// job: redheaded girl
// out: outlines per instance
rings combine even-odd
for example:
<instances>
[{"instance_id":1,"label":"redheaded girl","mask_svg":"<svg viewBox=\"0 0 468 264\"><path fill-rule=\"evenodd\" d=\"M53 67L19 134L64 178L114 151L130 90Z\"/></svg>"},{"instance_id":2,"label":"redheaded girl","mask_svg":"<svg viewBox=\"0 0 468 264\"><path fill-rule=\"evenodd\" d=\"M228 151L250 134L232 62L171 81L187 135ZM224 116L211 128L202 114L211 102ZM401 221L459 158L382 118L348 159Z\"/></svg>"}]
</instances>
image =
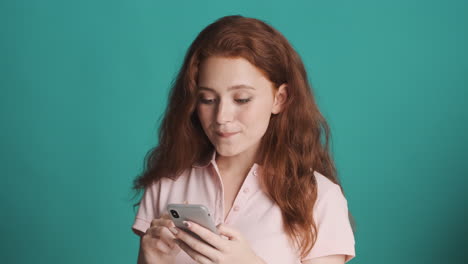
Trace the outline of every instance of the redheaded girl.
<instances>
[{"instance_id":1,"label":"redheaded girl","mask_svg":"<svg viewBox=\"0 0 468 264\"><path fill-rule=\"evenodd\" d=\"M329 128L316 103L301 59L283 35L263 21L238 15L222 17L201 31L189 48L169 96L168 105L159 132L159 144L147 154L145 170L134 182L134 189L144 191L132 229L141 237L138 263L217 263L221 264L288 263L345 263L355 256L352 219L348 212L347 202L329 150ZM166 213L167 203L202 204L209 208L221 237L195 223L187 222L187 227L212 245L207 245L175 226Z\"/></svg>"}]
</instances>

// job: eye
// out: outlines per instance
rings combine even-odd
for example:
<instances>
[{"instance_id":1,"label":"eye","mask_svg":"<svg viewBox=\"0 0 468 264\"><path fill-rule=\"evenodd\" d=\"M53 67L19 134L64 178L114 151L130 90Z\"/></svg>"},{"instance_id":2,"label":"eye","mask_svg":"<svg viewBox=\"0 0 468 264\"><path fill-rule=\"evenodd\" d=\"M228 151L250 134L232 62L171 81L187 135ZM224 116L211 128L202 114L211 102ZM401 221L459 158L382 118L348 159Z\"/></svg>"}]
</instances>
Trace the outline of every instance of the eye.
<instances>
[{"instance_id":1,"label":"eye","mask_svg":"<svg viewBox=\"0 0 468 264\"><path fill-rule=\"evenodd\" d=\"M199 99L201 103L206 104L211 104L216 100L212 99L207 99L201 98Z\"/></svg>"},{"instance_id":2,"label":"eye","mask_svg":"<svg viewBox=\"0 0 468 264\"><path fill-rule=\"evenodd\" d=\"M249 98L245 99L237 99L236 101L242 104L249 102L251 99Z\"/></svg>"}]
</instances>

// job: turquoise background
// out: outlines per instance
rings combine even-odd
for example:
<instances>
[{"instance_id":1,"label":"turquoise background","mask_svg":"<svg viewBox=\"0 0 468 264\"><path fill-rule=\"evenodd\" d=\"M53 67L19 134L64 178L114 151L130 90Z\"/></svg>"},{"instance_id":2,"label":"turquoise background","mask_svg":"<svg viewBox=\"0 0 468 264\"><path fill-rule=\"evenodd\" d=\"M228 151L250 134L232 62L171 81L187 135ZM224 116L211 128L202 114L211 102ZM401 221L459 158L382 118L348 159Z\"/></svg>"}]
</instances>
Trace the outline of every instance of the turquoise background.
<instances>
[{"instance_id":1,"label":"turquoise background","mask_svg":"<svg viewBox=\"0 0 468 264\"><path fill-rule=\"evenodd\" d=\"M2 263L136 263L139 239L130 231L133 220L131 182L142 169L144 154L157 143L156 134L170 84L182 62L186 49L203 28L221 16L236 14L263 19L285 35L302 57L319 104L332 128L332 148L351 211L357 220L356 247L357 256L351 263L461 263L467 260L463 252L467 245L467 187L468 111L466 104L468 85L468 6L467 1L238 1L94 1L16 1L0 2L0 112L1 122L0 153L1 193L1 241L0 254Z\"/></svg>"}]
</instances>

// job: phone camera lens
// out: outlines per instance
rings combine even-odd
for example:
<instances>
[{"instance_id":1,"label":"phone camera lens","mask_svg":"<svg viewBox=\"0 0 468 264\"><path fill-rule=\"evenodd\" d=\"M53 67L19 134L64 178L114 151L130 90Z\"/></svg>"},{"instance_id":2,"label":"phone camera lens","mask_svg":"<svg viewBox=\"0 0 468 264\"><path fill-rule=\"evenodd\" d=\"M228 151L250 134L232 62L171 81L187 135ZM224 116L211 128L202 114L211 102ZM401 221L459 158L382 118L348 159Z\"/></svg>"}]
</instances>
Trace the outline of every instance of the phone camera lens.
<instances>
[{"instance_id":1,"label":"phone camera lens","mask_svg":"<svg viewBox=\"0 0 468 264\"><path fill-rule=\"evenodd\" d=\"M179 216L177 212L178 211L172 210L170 210L171 213L174 218L179 218Z\"/></svg>"}]
</instances>

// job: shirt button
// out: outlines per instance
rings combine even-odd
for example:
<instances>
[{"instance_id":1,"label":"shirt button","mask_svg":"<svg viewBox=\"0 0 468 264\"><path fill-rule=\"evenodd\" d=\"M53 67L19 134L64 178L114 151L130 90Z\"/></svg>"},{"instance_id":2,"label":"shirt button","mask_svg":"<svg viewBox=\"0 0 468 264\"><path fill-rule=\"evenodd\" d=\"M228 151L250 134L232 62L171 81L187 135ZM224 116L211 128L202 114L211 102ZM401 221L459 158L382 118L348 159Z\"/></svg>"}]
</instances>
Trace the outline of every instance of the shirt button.
<instances>
[{"instance_id":1,"label":"shirt button","mask_svg":"<svg viewBox=\"0 0 468 264\"><path fill-rule=\"evenodd\" d=\"M240 207L236 205L233 209L235 211L239 211Z\"/></svg>"},{"instance_id":2,"label":"shirt button","mask_svg":"<svg viewBox=\"0 0 468 264\"><path fill-rule=\"evenodd\" d=\"M249 192L249 188L245 188L243 191L244 193L248 193Z\"/></svg>"},{"instance_id":3,"label":"shirt button","mask_svg":"<svg viewBox=\"0 0 468 264\"><path fill-rule=\"evenodd\" d=\"M253 173L256 177L257 175L257 171L255 169Z\"/></svg>"}]
</instances>

